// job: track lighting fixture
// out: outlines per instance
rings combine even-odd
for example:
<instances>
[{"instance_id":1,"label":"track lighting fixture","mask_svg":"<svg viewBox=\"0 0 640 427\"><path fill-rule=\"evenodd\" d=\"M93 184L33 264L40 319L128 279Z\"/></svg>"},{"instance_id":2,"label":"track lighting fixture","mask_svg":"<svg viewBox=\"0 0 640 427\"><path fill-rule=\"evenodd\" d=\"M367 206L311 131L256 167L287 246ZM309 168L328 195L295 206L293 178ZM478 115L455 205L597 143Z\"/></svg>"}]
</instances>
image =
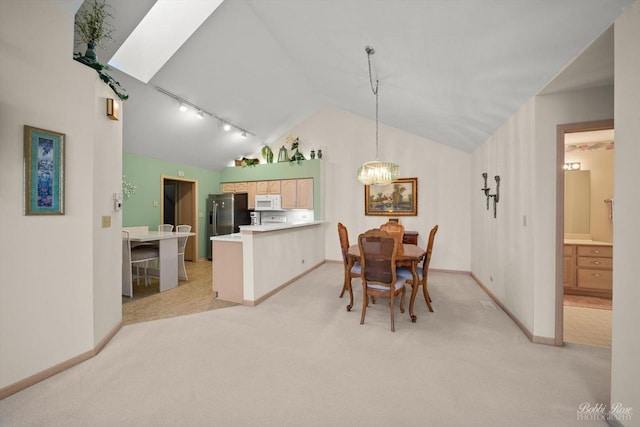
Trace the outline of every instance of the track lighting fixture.
<instances>
[{"instance_id":1,"label":"track lighting fixture","mask_svg":"<svg viewBox=\"0 0 640 427\"><path fill-rule=\"evenodd\" d=\"M247 138L247 134L246 132L242 132L241 135L242 139L246 139Z\"/></svg>"},{"instance_id":2,"label":"track lighting fixture","mask_svg":"<svg viewBox=\"0 0 640 427\"><path fill-rule=\"evenodd\" d=\"M217 120L224 125L224 131L229 131L232 127L236 129L243 134L243 138L245 138L249 135L255 136L256 135L234 124L229 122L218 116L214 113L207 111L203 108L188 101L168 91L156 86L155 89L160 92L176 100L179 104L179 110L182 112L187 111L188 107L190 107L197 111L196 115L199 119L203 119L205 115L207 115Z\"/></svg>"}]
</instances>

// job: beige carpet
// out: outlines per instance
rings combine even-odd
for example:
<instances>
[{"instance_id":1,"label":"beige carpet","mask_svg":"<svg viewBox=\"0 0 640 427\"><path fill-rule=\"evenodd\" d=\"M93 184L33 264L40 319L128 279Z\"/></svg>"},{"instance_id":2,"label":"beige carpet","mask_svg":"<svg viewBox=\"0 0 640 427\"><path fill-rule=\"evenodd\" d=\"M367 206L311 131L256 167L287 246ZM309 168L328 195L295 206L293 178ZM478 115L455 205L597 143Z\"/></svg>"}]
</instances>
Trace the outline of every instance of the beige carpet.
<instances>
[{"instance_id":1,"label":"beige carpet","mask_svg":"<svg viewBox=\"0 0 640 427\"><path fill-rule=\"evenodd\" d=\"M573 344L560 347L532 344L505 313L487 303L488 297L467 274L430 273L430 291L435 312L429 314L423 300L416 300L417 323L411 323L407 312L396 316L396 333L389 332L389 306L381 301L369 308L364 326L360 324L361 291L356 280L356 310L346 312L347 300L338 298L343 276L342 264L326 263L256 307L239 306L124 326L98 356L0 401L0 424L13 427L31 426L64 427L190 426L331 427L390 426L540 426L607 425L600 421L577 422L577 409L582 402L608 404L610 393L610 350Z\"/></svg>"},{"instance_id":2,"label":"beige carpet","mask_svg":"<svg viewBox=\"0 0 640 427\"><path fill-rule=\"evenodd\" d=\"M188 281L180 280L177 288L160 293L157 279L151 279L151 286L145 286L142 280L139 286L134 282L134 298L122 297L123 324L128 324L195 313L205 311L230 307L237 304L215 299L212 288L212 261L202 260L198 262L185 262Z\"/></svg>"}]
</instances>

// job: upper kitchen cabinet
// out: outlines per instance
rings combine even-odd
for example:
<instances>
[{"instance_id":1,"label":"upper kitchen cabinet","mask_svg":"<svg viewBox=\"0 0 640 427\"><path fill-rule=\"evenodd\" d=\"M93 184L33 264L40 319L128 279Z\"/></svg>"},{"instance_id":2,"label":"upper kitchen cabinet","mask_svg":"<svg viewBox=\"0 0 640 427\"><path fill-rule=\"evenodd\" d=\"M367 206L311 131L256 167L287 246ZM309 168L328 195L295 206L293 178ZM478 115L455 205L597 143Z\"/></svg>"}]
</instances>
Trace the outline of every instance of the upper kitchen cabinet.
<instances>
[{"instance_id":1,"label":"upper kitchen cabinet","mask_svg":"<svg viewBox=\"0 0 640 427\"><path fill-rule=\"evenodd\" d=\"M247 182L225 182L227 183L222 183L221 186L222 193L247 193L248 191Z\"/></svg>"},{"instance_id":2,"label":"upper kitchen cabinet","mask_svg":"<svg viewBox=\"0 0 640 427\"><path fill-rule=\"evenodd\" d=\"M271 181L257 181L257 187L256 194L262 195L265 194L281 194L281 180L273 180Z\"/></svg>"},{"instance_id":3,"label":"upper kitchen cabinet","mask_svg":"<svg viewBox=\"0 0 640 427\"><path fill-rule=\"evenodd\" d=\"M314 188L313 183L313 178L303 178L305 179L285 180L281 180L282 209L314 209L314 197L313 192Z\"/></svg>"},{"instance_id":4,"label":"upper kitchen cabinet","mask_svg":"<svg viewBox=\"0 0 640 427\"><path fill-rule=\"evenodd\" d=\"M248 203L248 209L255 209L255 197L257 193L257 182L253 181L247 183Z\"/></svg>"}]
</instances>

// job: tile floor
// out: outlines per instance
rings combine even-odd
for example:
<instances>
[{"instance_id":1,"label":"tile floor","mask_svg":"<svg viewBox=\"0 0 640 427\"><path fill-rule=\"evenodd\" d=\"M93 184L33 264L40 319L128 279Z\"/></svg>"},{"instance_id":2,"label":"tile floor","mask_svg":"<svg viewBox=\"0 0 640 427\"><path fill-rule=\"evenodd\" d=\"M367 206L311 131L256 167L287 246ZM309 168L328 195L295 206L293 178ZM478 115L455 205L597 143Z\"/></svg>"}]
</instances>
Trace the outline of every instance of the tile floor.
<instances>
[{"instance_id":1,"label":"tile floor","mask_svg":"<svg viewBox=\"0 0 640 427\"><path fill-rule=\"evenodd\" d=\"M569 342L607 348L611 348L611 328L612 310L598 309L570 306L564 305L564 341Z\"/></svg>"}]
</instances>

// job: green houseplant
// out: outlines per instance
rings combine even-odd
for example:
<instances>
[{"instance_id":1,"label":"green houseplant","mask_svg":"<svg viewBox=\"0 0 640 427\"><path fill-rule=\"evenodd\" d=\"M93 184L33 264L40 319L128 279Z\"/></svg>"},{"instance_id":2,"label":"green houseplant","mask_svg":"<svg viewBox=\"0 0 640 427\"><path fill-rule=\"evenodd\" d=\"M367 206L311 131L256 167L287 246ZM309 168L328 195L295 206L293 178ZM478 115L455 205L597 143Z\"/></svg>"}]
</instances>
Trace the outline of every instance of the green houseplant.
<instances>
[{"instance_id":1,"label":"green houseplant","mask_svg":"<svg viewBox=\"0 0 640 427\"><path fill-rule=\"evenodd\" d=\"M87 44L87 49L83 55L81 52L74 53L74 59L96 70L101 80L107 84L121 100L127 100L128 96L121 84L105 71L109 70L108 65L99 63L94 49L98 46L104 48L107 42L112 40L113 27L110 21L113 17L111 10L111 6L107 5L104 0L93 0L93 3L89 3L76 13L74 24L77 41Z\"/></svg>"},{"instance_id":2,"label":"green houseplant","mask_svg":"<svg viewBox=\"0 0 640 427\"><path fill-rule=\"evenodd\" d=\"M111 7L105 3L105 0L94 0L93 2L86 5L86 7L80 9L76 15L74 24L76 36L78 41L87 44L87 50L83 56L91 60L98 61L94 49L97 47L105 48L107 42L112 41L113 27L110 21L113 17L110 11Z\"/></svg>"}]
</instances>

